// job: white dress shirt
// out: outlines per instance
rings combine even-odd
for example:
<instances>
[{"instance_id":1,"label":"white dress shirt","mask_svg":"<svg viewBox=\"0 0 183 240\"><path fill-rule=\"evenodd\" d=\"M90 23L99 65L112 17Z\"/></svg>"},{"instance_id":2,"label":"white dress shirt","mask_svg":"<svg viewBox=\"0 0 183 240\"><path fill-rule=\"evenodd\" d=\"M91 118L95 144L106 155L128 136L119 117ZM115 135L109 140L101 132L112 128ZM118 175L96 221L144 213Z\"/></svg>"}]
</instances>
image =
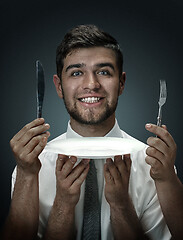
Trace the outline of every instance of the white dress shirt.
<instances>
[{"instance_id":1,"label":"white dress shirt","mask_svg":"<svg viewBox=\"0 0 183 240\"><path fill-rule=\"evenodd\" d=\"M170 233L165 223L159 203L157 196L154 182L150 176L149 172L151 167L145 163L145 157L146 155L145 150L131 154L132 163L129 187L129 193L138 217L145 232L151 240L167 240L171 238ZM43 150L39 157L42 165L39 175L39 195L40 205L39 230L38 234L41 238L46 227L49 214L52 207L56 192L56 182L55 169L57 157L56 153L47 152ZM101 203L101 240L112 240L113 236L111 228L110 217L110 208L108 203L105 198L104 191L105 182L103 170L103 166L105 162L106 159L94 160L97 171L98 184L99 190L99 199ZM81 192L79 201L75 209L75 219L77 231L77 240L81 239L81 236L83 217L84 193L85 181L81 187ZM116 120L114 127L106 136L109 137L119 137L133 139L133 138L120 129ZM68 124L67 132L52 140L52 142L56 140L68 138L82 137L72 130L69 122ZM13 191L16 175L16 167L12 176L12 191ZM81 160L79 158L77 162Z\"/></svg>"}]
</instances>

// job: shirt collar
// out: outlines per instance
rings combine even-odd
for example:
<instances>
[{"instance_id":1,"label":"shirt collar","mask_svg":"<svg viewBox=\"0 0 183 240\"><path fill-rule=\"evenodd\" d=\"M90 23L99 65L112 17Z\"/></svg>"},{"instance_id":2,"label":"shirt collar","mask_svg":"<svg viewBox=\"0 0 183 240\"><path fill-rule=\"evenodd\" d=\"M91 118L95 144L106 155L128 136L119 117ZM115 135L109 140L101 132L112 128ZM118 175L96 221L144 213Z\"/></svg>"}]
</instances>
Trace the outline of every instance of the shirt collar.
<instances>
[{"instance_id":1,"label":"shirt collar","mask_svg":"<svg viewBox=\"0 0 183 240\"><path fill-rule=\"evenodd\" d=\"M121 130L120 129L116 118L115 120L115 124L113 128L104 136L107 137L123 137L122 134ZM76 138L83 137L77 133L71 128L70 122L69 120L66 134L66 138Z\"/></svg>"}]
</instances>

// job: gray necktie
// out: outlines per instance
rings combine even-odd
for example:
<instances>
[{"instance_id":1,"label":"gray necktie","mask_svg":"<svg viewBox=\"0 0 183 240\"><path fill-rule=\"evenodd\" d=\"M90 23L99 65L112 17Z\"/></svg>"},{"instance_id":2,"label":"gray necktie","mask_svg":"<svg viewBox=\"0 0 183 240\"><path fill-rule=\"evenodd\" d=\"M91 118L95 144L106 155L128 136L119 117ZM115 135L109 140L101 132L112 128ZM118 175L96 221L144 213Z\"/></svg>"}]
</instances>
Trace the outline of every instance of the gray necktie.
<instances>
[{"instance_id":1,"label":"gray necktie","mask_svg":"<svg viewBox=\"0 0 183 240\"><path fill-rule=\"evenodd\" d=\"M84 209L83 225L82 234L82 239L85 240L97 240L101 239L101 230L100 211L100 206L98 194L98 188L97 175L94 161L90 159L90 167L85 183L85 190Z\"/></svg>"}]
</instances>

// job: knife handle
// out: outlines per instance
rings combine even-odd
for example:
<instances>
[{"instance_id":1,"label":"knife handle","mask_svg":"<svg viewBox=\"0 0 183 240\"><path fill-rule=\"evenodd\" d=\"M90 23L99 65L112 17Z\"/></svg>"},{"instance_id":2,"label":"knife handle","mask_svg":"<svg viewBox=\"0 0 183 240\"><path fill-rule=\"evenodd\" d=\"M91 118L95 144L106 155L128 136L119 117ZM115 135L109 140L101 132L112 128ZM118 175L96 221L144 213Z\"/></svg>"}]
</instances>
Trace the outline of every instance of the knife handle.
<instances>
[{"instance_id":1,"label":"knife handle","mask_svg":"<svg viewBox=\"0 0 183 240\"><path fill-rule=\"evenodd\" d=\"M42 106L38 106L37 109L37 118L41 118L42 116Z\"/></svg>"}]
</instances>

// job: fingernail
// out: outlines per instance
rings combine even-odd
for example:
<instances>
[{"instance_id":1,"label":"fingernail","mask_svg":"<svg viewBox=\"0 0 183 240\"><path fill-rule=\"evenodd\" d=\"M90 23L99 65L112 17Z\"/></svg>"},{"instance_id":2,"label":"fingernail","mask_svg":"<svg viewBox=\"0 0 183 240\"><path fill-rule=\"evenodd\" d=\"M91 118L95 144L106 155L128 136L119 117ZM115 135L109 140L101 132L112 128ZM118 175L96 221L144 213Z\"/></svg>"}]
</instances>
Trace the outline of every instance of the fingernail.
<instances>
[{"instance_id":1,"label":"fingernail","mask_svg":"<svg viewBox=\"0 0 183 240\"><path fill-rule=\"evenodd\" d=\"M149 123L147 123L146 126L146 128L151 128L151 124Z\"/></svg>"},{"instance_id":2,"label":"fingernail","mask_svg":"<svg viewBox=\"0 0 183 240\"><path fill-rule=\"evenodd\" d=\"M120 156L115 156L115 160L116 162L120 162L122 159L122 157Z\"/></svg>"},{"instance_id":3,"label":"fingernail","mask_svg":"<svg viewBox=\"0 0 183 240\"><path fill-rule=\"evenodd\" d=\"M71 163L74 164L76 163L77 159L76 158L71 156L70 159Z\"/></svg>"},{"instance_id":4,"label":"fingernail","mask_svg":"<svg viewBox=\"0 0 183 240\"><path fill-rule=\"evenodd\" d=\"M63 160L63 158L61 154L58 154L58 158L59 160Z\"/></svg>"},{"instance_id":5,"label":"fingernail","mask_svg":"<svg viewBox=\"0 0 183 240\"><path fill-rule=\"evenodd\" d=\"M82 159L82 163L86 165L88 165L90 161L90 159Z\"/></svg>"},{"instance_id":6,"label":"fingernail","mask_svg":"<svg viewBox=\"0 0 183 240\"><path fill-rule=\"evenodd\" d=\"M49 128L51 126L47 123L46 122L45 127Z\"/></svg>"},{"instance_id":7,"label":"fingernail","mask_svg":"<svg viewBox=\"0 0 183 240\"><path fill-rule=\"evenodd\" d=\"M44 118L38 118L38 120L42 122L43 120L44 122Z\"/></svg>"},{"instance_id":8,"label":"fingernail","mask_svg":"<svg viewBox=\"0 0 183 240\"><path fill-rule=\"evenodd\" d=\"M106 158L106 162L108 165L112 164L112 161L109 157L107 160Z\"/></svg>"}]
</instances>

